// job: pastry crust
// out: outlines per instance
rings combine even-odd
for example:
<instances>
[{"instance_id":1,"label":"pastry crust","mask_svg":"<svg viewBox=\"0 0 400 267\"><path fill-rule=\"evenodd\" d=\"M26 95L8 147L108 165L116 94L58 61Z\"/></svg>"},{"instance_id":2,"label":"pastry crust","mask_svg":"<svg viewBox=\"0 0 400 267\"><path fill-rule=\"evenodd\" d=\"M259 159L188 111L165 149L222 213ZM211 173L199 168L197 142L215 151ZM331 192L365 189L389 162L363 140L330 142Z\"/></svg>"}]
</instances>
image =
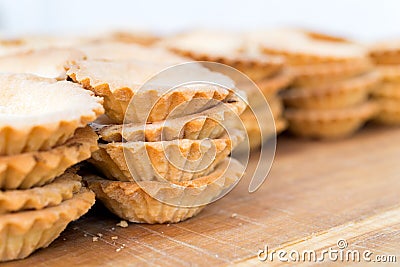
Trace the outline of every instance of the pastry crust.
<instances>
[{"instance_id":1,"label":"pastry crust","mask_svg":"<svg viewBox=\"0 0 400 267\"><path fill-rule=\"evenodd\" d=\"M275 126L265 125L258 125L256 118L251 110L247 109L241 116L242 121L244 125L248 136L249 146L250 150L253 150L261 146L262 141L267 140L272 136L277 135L285 130L287 126L286 120L281 116L283 111L282 104L278 98L275 98L272 103L270 103L270 107L274 118L274 122ZM240 151L245 151L248 146L241 144L237 150ZM257 107L255 111L257 113ZM273 102L277 102L275 104Z\"/></svg>"},{"instance_id":2,"label":"pastry crust","mask_svg":"<svg viewBox=\"0 0 400 267\"><path fill-rule=\"evenodd\" d=\"M101 98L94 97L92 93L81 88L75 84L65 81L58 81L27 74L10 74L4 73L0 75L0 83L2 84L3 96L0 100L0 155L13 155L21 153L42 150L47 150L55 146L63 143L72 136L75 130L80 127L86 126L87 123L95 120L98 116L104 112Z\"/></svg>"},{"instance_id":3,"label":"pastry crust","mask_svg":"<svg viewBox=\"0 0 400 267\"><path fill-rule=\"evenodd\" d=\"M164 120L168 117L178 117L196 113L216 105L220 102L228 102L235 96L233 80L217 72L212 72L198 64L191 65L186 68L180 67L174 77L162 77L160 81L152 81L146 84L146 88L140 88L147 80L169 65L157 64L130 61L126 62L112 62L93 60L91 61L81 61L69 67L67 74L73 81L79 83L85 88L92 91L97 95L104 97L104 105L107 116L116 123L132 123L155 122ZM177 87L170 91L166 91L187 79L198 80L200 76L205 81L221 84L225 87L215 85L199 84Z\"/></svg>"},{"instance_id":4,"label":"pastry crust","mask_svg":"<svg viewBox=\"0 0 400 267\"><path fill-rule=\"evenodd\" d=\"M255 80L261 80L272 76L282 70L284 63L284 59L278 56L254 55L243 53L238 52L233 54L207 54L206 52L182 50L178 48L172 48L171 50L185 57L191 58L198 61L203 61L216 62L230 66L242 72L247 75L250 79Z\"/></svg>"},{"instance_id":5,"label":"pastry crust","mask_svg":"<svg viewBox=\"0 0 400 267\"><path fill-rule=\"evenodd\" d=\"M379 110L378 114L374 117L374 121L383 124L392 126L396 126L400 125L400 99L387 99L383 98L376 101L379 105Z\"/></svg>"},{"instance_id":6,"label":"pastry crust","mask_svg":"<svg viewBox=\"0 0 400 267\"><path fill-rule=\"evenodd\" d=\"M166 49L159 47L145 47L140 45L115 42L92 42L94 43L89 43L78 46L77 49L81 50L87 57L88 60L99 60L120 61L133 60L138 62L147 63L152 63L163 64L164 68L173 65L191 61L191 59L179 56L173 53Z\"/></svg>"},{"instance_id":7,"label":"pastry crust","mask_svg":"<svg viewBox=\"0 0 400 267\"><path fill-rule=\"evenodd\" d=\"M295 134L303 137L324 139L335 138L342 138L351 135L369 119L376 115L378 108L375 102L368 102L363 104L352 107L330 110L298 110L290 109L285 112L285 116L289 123L289 130Z\"/></svg>"},{"instance_id":8,"label":"pastry crust","mask_svg":"<svg viewBox=\"0 0 400 267\"><path fill-rule=\"evenodd\" d=\"M340 62L349 62L367 57L367 52L365 48L357 44L351 43L332 41L322 38L315 38L302 31L291 29L279 29L275 30L254 32L252 38L258 41L263 52L267 54L284 56L288 64L292 66L327 63Z\"/></svg>"},{"instance_id":9,"label":"pastry crust","mask_svg":"<svg viewBox=\"0 0 400 267\"><path fill-rule=\"evenodd\" d=\"M263 94L266 99L269 100L275 96L280 90L284 89L289 86L292 82L294 77L292 72L288 70L285 70L268 79L263 79L259 81L256 81L257 86L259 87ZM252 101L250 100L250 96L249 95L249 101Z\"/></svg>"},{"instance_id":10,"label":"pastry crust","mask_svg":"<svg viewBox=\"0 0 400 267\"><path fill-rule=\"evenodd\" d=\"M278 56L268 56L252 51L247 51L245 42L243 37L225 32L209 31L193 31L188 33L179 35L166 40L162 44L171 50L180 55L191 58L198 61L208 61L221 63L232 67L244 73L252 80L259 80L271 76L280 71L283 67L285 62L283 58ZM210 40L206 44L204 40Z\"/></svg>"},{"instance_id":11,"label":"pastry crust","mask_svg":"<svg viewBox=\"0 0 400 267\"><path fill-rule=\"evenodd\" d=\"M85 41L82 37L77 38L69 36L68 38L62 38L54 36L44 35L34 35L29 36L23 36L19 38L13 39L0 39L0 57L11 55L16 55L22 53L26 53L30 51L41 49L54 48L69 48Z\"/></svg>"},{"instance_id":12,"label":"pastry crust","mask_svg":"<svg viewBox=\"0 0 400 267\"><path fill-rule=\"evenodd\" d=\"M285 70L269 78L263 79L259 81L255 81L255 85L248 82L244 83L238 83L237 88L241 89L247 93L248 100L253 109L262 105L263 105L265 100L269 101L273 99L277 94L280 90L284 89L289 86L292 81L293 77L290 71ZM260 97L258 90L264 95L264 98Z\"/></svg>"},{"instance_id":13,"label":"pastry crust","mask_svg":"<svg viewBox=\"0 0 400 267\"><path fill-rule=\"evenodd\" d=\"M247 125L246 124L247 135L248 133L249 145L249 149L252 150L258 149L261 145L263 140L263 142L269 139L273 136L275 136L274 133L274 129L269 129L263 133L262 137L261 139L260 128L255 125L251 124ZM275 120L275 127L276 135L277 135L284 131L287 127L287 122L284 118L279 118ZM238 151L245 151L245 148L242 148L242 146L238 146Z\"/></svg>"},{"instance_id":14,"label":"pastry crust","mask_svg":"<svg viewBox=\"0 0 400 267\"><path fill-rule=\"evenodd\" d=\"M77 129L74 136L65 143L46 151L31 152L10 156L0 156L0 189L26 189L35 186L40 186L51 181L57 176L62 174L65 170L73 165L86 159L90 158L92 152L98 149L97 142L98 137L90 127L86 127Z\"/></svg>"},{"instance_id":15,"label":"pastry crust","mask_svg":"<svg viewBox=\"0 0 400 267\"><path fill-rule=\"evenodd\" d=\"M373 67L369 59L365 58L366 59L362 59L345 62L319 64L315 65L303 66L292 67L291 69L295 78L292 83L292 86L299 87L306 87L313 86L326 85L330 83L344 80L361 74L370 71Z\"/></svg>"},{"instance_id":16,"label":"pastry crust","mask_svg":"<svg viewBox=\"0 0 400 267\"><path fill-rule=\"evenodd\" d=\"M155 142L135 142L119 143L99 144L100 149L92 154L90 162L98 168L108 179L123 181L163 181L178 182L191 180L204 175L213 170L216 165L229 155L233 148L244 139L244 132L237 130L232 130L229 134L219 139L191 140L187 139ZM128 167L127 160L130 163Z\"/></svg>"},{"instance_id":17,"label":"pastry crust","mask_svg":"<svg viewBox=\"0 0 400 267\"><path fill-rule=\"evenodd\" d=\"M81 188L81 177L71 172L67 172L56 178L52 183L39 187L31 188L33 189L20 190L0 191L0 214L8 213L26 210L39 210L51 206L59 205L63 201L72 198L73 194L78 192Z\"/></svg>"},{"instance_id":18,"label":"pastry crust","mask_svg":"<svg viewBox=\"0 0 400 267\"><path fill-rule=\"evenodd\" d=\"M158 41L160 37L157 36L147 31L139 30L125 30L123 31L115 31L110 33L109 35L102 38L99 40L110 40L124 43L133 44L138 44L146 46L150 46Z\"/></svg>"},{"instance_id":19,"label":"pastry crust","mask_svg":"<svg viewBox=\"0 0 400 267\"><path fill-rule=\"evenodd\" d=\"M82 189L79 193L75 194L71 199L63 201L60 205L39 210L33 211L26 211L15 213L0 215L0 238L2 242L0 242L0 261L6 261L25 258L39 248L47 247L53 240L57 238L70 222L77 219L87 212L94 203L95 199L94 193L86 189Z\"/></svg>"},{"instance_id":20,"label":"pastry crust","mask_svg":"<svg viewBox=\"0 0 400 267\"><path fill-rule=\"evenodd\" d=\"M382 99L380 98L387 99L400 99L400 82L398 83L387 82L383 82L372 91L372 96L377 99Z\"/></svg>"},{"instance_id":21,"label":"pastry crust","mask_svg":"<svg viewBox=\"0 0 400 267\"><path fill-rule=\"evenodd\" d=\"M0 57L0 72L24 73L28 73L44 77L51 78L64 79L66 78L64 66L77 60L81 60L85 58L84 54L78 50L70 48L52 48L47 48L25 52L14 55Z\"/></svg>"},{"instance_id":22,"label":"pastry crust","mask_svg":"<svg viewBox=\"0 0 400 267\"><path fill-rule=\"evenodd\" d=\"M173 186L171 184L153 181L148 181L140 182L140 185L132 182L119 182L106 180L92 175L84 178L88 183L89 188L95 192L98 199L112 212L118 216L131 222L146 223L174 223L182 221L192 217L199 213L206 205L222 194L222 192L230 187L238 181L243 174L244 168L240 163L233 159L228 158L218 165L214 172L206 176L191 181L181 182L177 185ZM166 203L175 203L180 206L174 206Z\"/></svg>"},{"instance_id":23,"label":"pastry crust","mask_svg":"<svg viewBox=\"0 0 400 267\"><path fill-rule=\"evenodd\" d=\"M400 83L400 65L389 65L387 66L377 66L376 68L379 73L380 73L383 82L396 83Z\"/></svg>"},{"instance_id":24,"label":"pastry crust","mask_svg":"<svg viewBox=\"0 0 400 267\"><path fill-rule=\"evenodd\" d=\"M90 125L95 128L101 139L107 142L137 141L155 142L163 140L168 141L178 139L189 139L198 140L208 138L213 139L221 137L225 131L225 127L224 122L233 119L241 114L246 107L245 103L241 101L230 103L221 103L214 107L197 114L190 115L161 122L157 122L149 124L133 124L101 125L95 122Z\"/></svg>"},{"instance_id":25,"label":"pastry crust","mask_svg":"<svg viewBox=\"0 0 400 267\"><path fill-rule=\"evenodd\" d=\"M383 41L375 44L370 47L370 56L374 61L376 64L383 65L396 65L400 64L400 40L386 40L388 41Z\"/></svg>"},{"instance_id":26,"label":"pastry crust","mask_svg":"<svg viewBox=\"0 0 400 267\"><path fill-rule=\"evenodd\" d=\"M325 85L318 85L307 88L293 88L282 93L282 97L286 105L290 107L304 109L332 109L350 107L361 103L367 100L369 94L378 84L380 80L380 76L376 72L372 72L342 81L332 83Z\"/></svg>"}]
</instances>

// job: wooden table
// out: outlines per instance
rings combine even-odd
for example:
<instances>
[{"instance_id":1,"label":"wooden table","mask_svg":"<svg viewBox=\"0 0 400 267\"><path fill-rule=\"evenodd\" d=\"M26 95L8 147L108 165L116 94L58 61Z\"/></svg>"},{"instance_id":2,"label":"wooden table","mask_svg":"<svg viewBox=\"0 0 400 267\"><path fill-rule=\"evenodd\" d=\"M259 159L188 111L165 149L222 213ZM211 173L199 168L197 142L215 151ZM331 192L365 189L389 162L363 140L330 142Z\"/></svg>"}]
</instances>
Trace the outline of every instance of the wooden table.
<instances>
[{"instance_id":1,"label":"wooden table","mask_svg":"<svg viewBox=\"0 0 400 267\"><path fill-rule=\"evenodd\" d=\"M257 251L267 245L269 249L302 250L306 249L318 251L336 246L338 239L346 239L349 249L370 250L377 254L397 255L397 265L400 261L400 128L380 128L369 126L351 139L327 142L306 141L285 136L279 137L276 158L270 174L264 185L256 192L252 194L247 193L248 179L243 179L237 187L227 196L207 208L197 217L178 224L164 225L146 225L130 224L128 228L117 227L118 219L98 205L80 220L69 225L68 229L49 247L35 253L27 259L4 264L4 266L121 266L144 265L180 266L187 265L212 266L234 264L245 266L264 263L257 259ZM100 233L103 236L93 243L93 237ZM117 236L118 240L111 240L112 236ZM279 265L279 260L271 263Z\"/></svg>"}]
</instances>

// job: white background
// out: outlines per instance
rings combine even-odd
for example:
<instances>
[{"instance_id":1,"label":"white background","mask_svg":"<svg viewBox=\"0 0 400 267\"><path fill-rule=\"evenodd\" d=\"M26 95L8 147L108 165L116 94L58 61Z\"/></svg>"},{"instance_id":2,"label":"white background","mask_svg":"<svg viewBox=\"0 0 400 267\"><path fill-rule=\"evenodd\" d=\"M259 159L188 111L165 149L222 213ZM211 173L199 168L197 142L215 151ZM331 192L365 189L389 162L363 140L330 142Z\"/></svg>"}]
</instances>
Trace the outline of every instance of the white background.
<instances>
[{"instance_id":1,"label":"white background","mask_svg":"<svg viewBox=\"0 0 400 267\"><path fill-rule=\"evenodd\" d=\"M0 0L0 32L7 35L24 34L30 34L39 32L46 33L69 34L74 33L85 34L96 33L117 28L129 28L148 29L161 33L169 33L195 27L204 27L239 30L258 28L268 28L278 26L302 26L350 37L364 41L371 41L376 39L400 36L400 1L394 0L289 0L241 0L198 0L194 1L184 0L175 0L157 1L151 0L131 1L113 0L109 1L91 0Z\"/></svg>"}]
</instances>

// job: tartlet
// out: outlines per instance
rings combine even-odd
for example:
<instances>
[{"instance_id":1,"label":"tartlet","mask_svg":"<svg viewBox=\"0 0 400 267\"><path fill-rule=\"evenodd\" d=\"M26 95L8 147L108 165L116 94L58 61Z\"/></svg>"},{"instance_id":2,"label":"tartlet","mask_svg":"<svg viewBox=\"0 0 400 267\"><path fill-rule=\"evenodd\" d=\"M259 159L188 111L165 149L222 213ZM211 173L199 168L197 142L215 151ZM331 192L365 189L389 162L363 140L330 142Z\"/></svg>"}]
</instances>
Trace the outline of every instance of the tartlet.
<instances>
[{"instance_id":1,"label":"tartlet","mask_svg":"<svg viewBox=\"0 0 400 267\"><path fill-rule=\"evenodd\" d=\"M310 110L288 109L285 113L285 117L289 123L289 130L299 136L311 138L329 139L332 138L342 138L350 135L363 125L365 122L375 116L378 110L378 106L373 102L367 102L362 104L347 108L327 110Z\"/></svg>"},{"instance_id":2,"label":"tartlet","mask_svg":"<svg viewBox=\"0 0 400 267\"><path fill-rule=\"evenodd\" d=\"M275 96L280 90L284 89L289 86L292 82L294 77L292 72L287 70L284 70L273 76L269 78L263 79L255 82L263 94L266 99L269 100ZM249 97L249 101L251 101L250 96Z\"/></svg>"},{"instance_id":3,"label":"tartlet","mask_svg":"<svg viewBox=\"0 0 400 267\"><path fill-rule=\"evenodd\" d=\"M277 56L269 56L263 55L254 51L248 51L244 38L233 33L214 31L208 31L200 30L171 37L170 39L165 40L162 44L171 50L183 56L191 58L198 61L208 61L221 63L232 67L244 73L252 80L259 80L273 75L281 70L284 65L284 59Z\"/></svg>"},{"instance_id":4,"label":"tartlet","mask_svg":"<svg viewBox=\"0 0 400 267\"><path fill-rule=\"evenodd\" d=\"M221 103L214 107L199 113L149 124L120 124L102 125L101 122L95 122L91 124L96 130L102 140L108 142L137 141L155 142L158 141L168 141L178 139L191 139L196 140L208 138L214 139L222 136L225 131L225 122L233 120L237 117L244 111L246 104L241 101L230 103Z\"/></svg>"},{"instance_id":5,"label":"tartlet","mask_svg":"<svg viewBox=\"0 0 400 267\"><path fill-rule=\"evenodd\" d=\"M252 39L258 42L263 52L267 54L284 56L288 64L292 66L327 63L342 62L350 62L364 58L368 56L366 48L354 43L332 41L325 38L314 38L305 32L293 29L276 29L256 32L252 33Z\"/></svg>"},{"instance_id":6,"label":"tartlet","mask_svg":"<svg viewBox=\"0 0 400 267\"><path fill-rule=\"evenodd\" d=\"M52 183L39 187L23 190L14 190L0 191L0 214L15 212L26 210L39 210L47 207L59 205L63 201L72 198L73 194L78 192L81 188L81 177L72 172L67 172L56 178Z\"/></svg>"},{"instance_id":7,"label":"tartlet","mask_svg":"<svg viewBox=\"0 0 400 267\"><path fill-rule=\"evenodd\" d=\"M134 60L140 62L154 63L165 64L164 68L165 67L176 64L192 61L193 60L183 57L179 56L173 53L166 49L159 47L145 47L140 45L134 44L129 44L117 42L93 42L91 43L83 44L77 47L77 49L81 50L86 56L88 60L102 60L117 61Z\"/></svg>"},{"instance_id":8,"label":"tartlet","mask_svg":"<svg viewBox=\"0 0 400 267\"><path fill-rule=\"evenodd\" d=\"M383 82L372 91L372 95L374 98L381 99L400 99L400 83Z\"/></svg>"},{"instance_id":9,"label":"tartlet","mask_svg":"<svg viewBox=\"0 0 400 267\"><path fill-rule=\"evenodd\" d=\"M131 222L144 223L174 223L182 221L192 217L199 213L205 206L231 187L240 179L243 174L244 168L239 162L231 158L227 158L216 167L215 171L206 176L201 177L191 181L181 182L177 184L172 184L153 181L145 181L138 183L130 182L110 181L93 175L83 176L88 185L95 193L97 198L112 212L118 216Z\"/></svg>"},{"instance_id":10,"label":"tartlet","mask_svg":"<svg viewBox=\"0 0 400 267\"><path fill-rule=\"evenodd\" d=\"M247 133L249 144L250 151L259 147L263 141L267 140L273 136L275 136L285 130L287 126L287 122L282 116L282 104L280 104L280 101L276 100L279 105L276 107L280 107L279 110L274 111L274 104L270 106L274 119L274 123L269 123L259 124L255 116L251 110L247 109L241 116L242 121ZM241 143L236 151L243 151L247 150L247 145ZM254 112L263 112L256 109L255 107Z\"/></svg>"},{"instance_id":11,"label":"tartlet","mask_svg":"<svg viewBox=\"0 0 400 267\"><path fill-rule=\"evenodd\" d=\"M267 101L269 101L276 97L279 92L289 86L293 78L290 71L285 70L269 78L266 78L255 82L254 84L248 81L244 82L239 81L237 84L237 88L246 92L248 101L252 108L258 107L262 105Z\"/></svg>"},{"instance_id":12,"label":"tartlet","mask_svg":"<svg viewBox=\"0 0 400 267\"><path fill-rule=\"evenodd\" d=\"M206 174L213 170L216 165L229 155L235 146L244 139L244 132L237 130L232 130L224 136L218 139L210 139L198 140L182 139L169 141L149 142L135 142L99 144L100 149L92 154L92 158L89 161L99 169L108 179L123 181L166 181L177 182L191 180Z\"/></svg>"},{"instance_id":13,"label":"tartlet","mask_svg":"<svg viewBox=\"0 0 400 267\"><path fill-rule=\"evenodd\" d=\"M302 88L293 88L282 93L282 97L286 105L290 107L304 109L331 109L348 107L359 104L367 100L370 93L379 83L380 77L376 72L372 72L349 79L337 82L333 82L326 85L318 85Z\"/></svg>"},{"instance_id":14,"label":"tartlet","mask_svg":"<svg viewBox=\"0 0 400 267\"><path fill-rule=\"evenodd\" d=\"M53 180L56 176L60 175L68 168L75 164L91 157L91 153L98 149L97 143L98 135L89 127L77 129L73 137L69 139L65 143L45 151L28 152L16 155L8 156L0 156L0 189L26 189L35 186L40 186Z\"/></svg>"},{"instance_id":15,"label":"tartlet","mask_svg":"<svg viewBox=\"0 0 400 267\"><path fill-rule=\"evenodd\" d=\"M302 87L324 85L334 82L341 81L348 79L367 72L372 70L373 66L368 58L364 58L345 62L339 62L319 64L304 66L300 66L292 67L291 70L294 76L294 79L291 85L297 87Z\"/></svg>"},{"instance_id":16,"label":"tartlet","mask_svg":"<svg viewBox=\"0 0 400 267\"><path fill-rule=\"evenodd\" d=\"M103 35L98 39L101 41L113 41L130 44L138 44L146 46L148 46L152 45L158 41L160 37L148 31L146 31L138 29L137 29L132 30L113 31L105 35Z\"/></svg>"},{"instance_id":17,"label":"tartlet","mask_svg":"<svg viewBox=\"0 0 400 267\"><path fill-rule=\"evenodd\" d=\"M167 65L163 64L147 63L134 61L112 62L97 60L79 61L68 67L67 75L75 82L79 83L86 89L93 91L96 95L104 97L104 105L107 116L116 123L131 123L156 122L175 117L197 113L216 105L220 102L238 101L234 100L240 92L235 90L233 81L226 76L209 70L196 63L188 65L180 65L174 69L170 69L151 79L155 75L164 69ZM193 84L181 85L193 81L211 81L212 84L200 82Z\"/></svg>"},{"instance_id":18,"label":"tartlet","mask_svg":"<svg viewBox=\"0 0 400 267\"><path fill-rule=\"evenodd\" d=\"M387 125L396 126L400 125L400 99L388 99L382 98L375 101L377 102L379 106L379 110L378 114L374 117L374 121L383 124Z\"/></svg>"},{"instance_id":19,"label":"tartlet","mask_svg":"<svg viewBox=\"0 0 400 267\"><path fill-rule=\"evenodd\" d=\"M42 210L28 211L6 214L0 216L0 250L0 261L6 261L25 258L37 249L47 247L53 240L57 238L70 222L76 220L88 211L95 201L95 197L94 193L86 189L82 189L70 199L64 201L59 205L52 207L48 207Z\"/></svg>"},{"instance_id":20,"label":"tartlet","mask_svg":"<svg viewBox=\"0 0 400 267\"><path fill-rule=\"evenodd\" d=\"M102 105L102 98L94 97L92 92L83 89L78 85L65 81L57 81L53 79L43 78L34 75L24 74L10 74L4 73L0 75L0 82L4 88L2 90L3 96L0 100L0 155L13 155L21 153L42 150L46 150L63 143L72 136L75 130L80 127L86 126L87 123L95 120L98 116L104 112Z\"/></svg>"},{"instance_id":21,"label":"tartlet","mask_svg":"<svg viewBox=\"0 0 400 267\"><path fill-rule=\"evenodd\" d=\"M376 70L380 73L383 82L396 83L400 83L400 62L399 65L390 65L380 66L376 66Z\"/></svg>"},{"instance_id":22,"label":"tartlet","mask_svg":"<svg viewBox=\"0 0 400 267\"><path fill-rule=\"evenodd\" d=\"M65 79L65 67L67 64L75 61L84 59L85 55L79 50L70 48L56 48L47 48L29 51L22 53L0 57L0 72L21 73L28 73L48 78Z\"/></svg>"},{"instance_id":23,"label":"tartlet","mask_svg":"<svg viewBox=\"0 0 400 267\"><path fill-rule=\"evenodd\" d=\"M376 64L383 65L396 65L400 64L400 40L396 39L398 40L388 40L379 42L372 45L371 45L369 53L371 58L373 59Z\"/></svg>"}]
</instances>

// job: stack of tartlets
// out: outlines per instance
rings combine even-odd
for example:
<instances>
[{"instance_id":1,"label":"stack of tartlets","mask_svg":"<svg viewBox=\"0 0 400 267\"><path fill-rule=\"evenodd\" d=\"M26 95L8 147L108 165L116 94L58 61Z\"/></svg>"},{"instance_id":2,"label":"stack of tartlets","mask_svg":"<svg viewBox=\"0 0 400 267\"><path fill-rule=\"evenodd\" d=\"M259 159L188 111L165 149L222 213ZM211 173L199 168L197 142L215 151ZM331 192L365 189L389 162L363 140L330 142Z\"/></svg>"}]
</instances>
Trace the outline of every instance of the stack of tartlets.
<instances>
[{"instance_id":1,"label":"stack of tartlets","mask_svg":"<svg viewBox=\"0 0 400 267\"><path fill-rule=\"evenodd\" d=\"M262 138L266 139L270 136L275 134L275 130L272 123L272 127L261 127L257 121L255 114L261 112L265 112L265 100L269 104L275 123L277 134L286 128L286 122L282 116L283 107L278 92L288 86L292 79L292 75L284 68L285 64L284 58L279 56L267 56L259 53L252 43L247 41L241 34L230 33L215 31L195 31L169 38L161 43L172 51L195 60L216 62L228 65L244 73L249 79L240 77L236 80L238 88L245 90L248 96L249 104L250 107L243 113L241 117L248 134L251 148L257 148L261 144ZM206 43L202 40L208 40Z\"/></svg>"},{"instance_id":2,"label":"stack of tartlets","mask_svg":"<svg viewBox=\"0 0 400 267\"><path fill-rule=\"evenodd\" d=\"M243 131L227 128L232 120L239 116L247 106L235 90L233 82L225 76L207 69L195 62L188 66L180 65L176 69L152 78L150 78L166 67L187 60L159 48L148 48L147 55L154 60L143 61L143 53L135 61L133 53L129 60L120 60L118 55L119 51L115 50L115 60L110 49L107 60L96 59L96 53L88 54L88 60L78 61L68 67L67 74L70 79L99 96L103 96L106 116L92 125L100 137L99 150L94 152L90 161L105 178L95 175L87 175L86 180L89 186L110 211L122 218L132 222L147 223L161 223L178 222L194 216L207 204L230 188L241 177L243 170L242 165L229 157L230 152L244 137ZM207 80L227 85L223 88L215 85L194 84L175 87L185 81ZM152 53L158 53L159 57L152 57Z\"/></svg>"},{"instance_id":3,"label":"stack of tartlets","mask_svg":"<svg viewBox=\"0 0 400 267\"><path fill-rule=\"evenodd\" d=\"M367 120L373 117L376 111L376 105L368 100L369 94L379 81L379 75L372 71L373 67L364 48L356 44L351 43L343 39L330 37L326 35L320 35L298 30L272 30L257 33L260 48L265 54L280 55L285 57L294 76L291 88L282 94L285 103L288 108L285 112L285 116L289 122L289 129L299 136L315 138L338 138L350 135L363 125Z\"/></svg>"},{"instance_id":4,"label":"stack of tartlets","mask_svg":"<svg viewBox=\"0 0 400 267\"><path fill-rule=\"evenodd\" d=\"M376 44L371 48L370 53L371 58L377 66L377 69L382 78L382 82L372 93L373 98L376 99L379 106L379 113L374 120L380 123L390 125L400 125L400 40L395 41L387 41Z\"/></svg>"},{"instance_id":5,"label":"stack of tartlets","mask_svg":"<svg viewBox=\"0 0 400 267\"><path fill-rule=\"evenodd\" d=\"M75 164L89 158L92 152L97 149L97 136L87 124L103 113L102 100L72 83L28 74L8 74L2 73L0 77L2 96L0 100L0 248L0 261L24 258L37 249L48 246L65 228L69 222L75 220L87 212L94 203L94 194L87 189L83 188L80 182L81 177L75 174L75 170L66 170Z\"/></svg>"}]
</instances>

